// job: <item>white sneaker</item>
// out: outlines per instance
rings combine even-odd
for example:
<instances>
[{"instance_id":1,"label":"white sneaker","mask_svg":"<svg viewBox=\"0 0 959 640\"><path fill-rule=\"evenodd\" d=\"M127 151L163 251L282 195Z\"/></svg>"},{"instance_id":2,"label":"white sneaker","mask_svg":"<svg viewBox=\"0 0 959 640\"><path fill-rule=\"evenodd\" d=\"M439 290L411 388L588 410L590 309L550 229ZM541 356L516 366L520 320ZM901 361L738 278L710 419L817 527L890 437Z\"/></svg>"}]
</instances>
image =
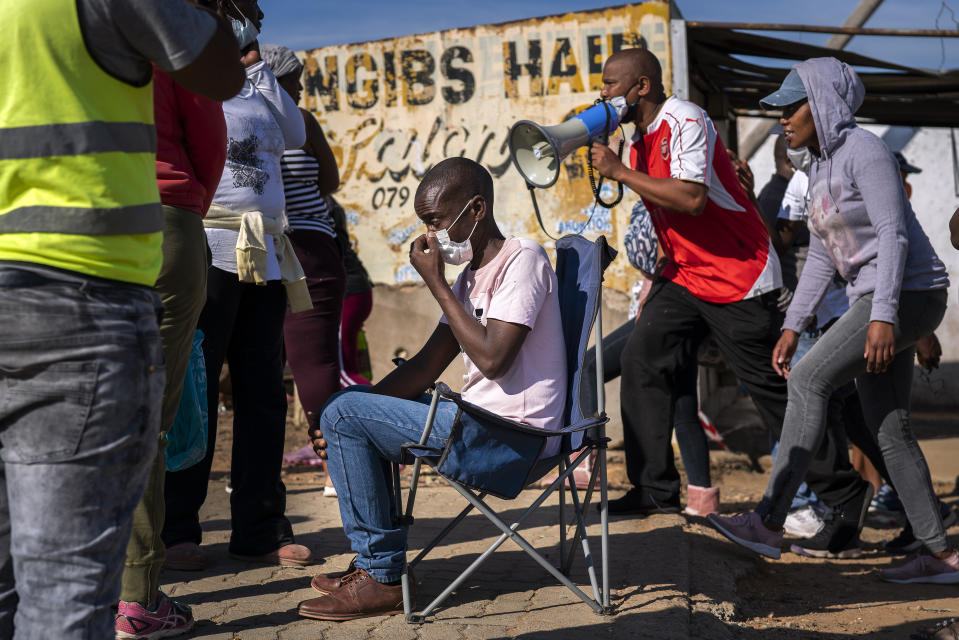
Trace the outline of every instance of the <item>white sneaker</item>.
<instances>
[{"instance_id":1,"label":"white sneaker","mask_svg":"<svg viewBox=\"0 0 959 640\"><path fill-rule=\"evenodd\" d=\"M825 523L811 506L807 505L789 512L784 523L784 529L786 533L793 537L806 538L810 538L816 535L823 528Z\"/></svg>"}]
</instances>

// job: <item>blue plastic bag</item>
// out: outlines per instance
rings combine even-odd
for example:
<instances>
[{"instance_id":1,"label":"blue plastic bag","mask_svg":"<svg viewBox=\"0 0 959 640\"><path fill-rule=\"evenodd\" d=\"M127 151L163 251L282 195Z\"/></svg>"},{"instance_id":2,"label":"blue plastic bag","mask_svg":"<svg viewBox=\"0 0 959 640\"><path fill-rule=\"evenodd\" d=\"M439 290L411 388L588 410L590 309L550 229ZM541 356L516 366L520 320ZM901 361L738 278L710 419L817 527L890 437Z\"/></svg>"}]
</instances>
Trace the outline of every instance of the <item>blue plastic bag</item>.
<instances>
[{"instance_id":1,"label":"blue plastic bag","mask_svg":"<svg viewBox=\"0 0 959 640\"><path fill-rule=\"evenodd\" d=\"M204 336L202 331L196 329L193 340L188 365L186 371L181 399L173 425L167 434L166 467L168 471L179 471L195 465L205 457L207 449L208 423L207 392L207 382L205 364L202 347Z\"/></svg>"}]
</instances>

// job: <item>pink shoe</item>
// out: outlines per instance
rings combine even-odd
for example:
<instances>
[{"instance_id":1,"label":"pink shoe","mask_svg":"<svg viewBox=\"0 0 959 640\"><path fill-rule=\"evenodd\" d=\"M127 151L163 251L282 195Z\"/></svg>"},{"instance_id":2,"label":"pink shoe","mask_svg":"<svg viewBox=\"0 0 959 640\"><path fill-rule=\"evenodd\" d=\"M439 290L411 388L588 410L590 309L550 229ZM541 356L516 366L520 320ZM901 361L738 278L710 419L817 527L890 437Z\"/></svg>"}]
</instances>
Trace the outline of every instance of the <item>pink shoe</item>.
<instances>
[{"instance_id":1,"label":"pink shoe","mask_svg":"<svg viewBox=\"0 0 959 640\"><path fill-rule=\"evenodd\" d=\"M195 622L190 607L171 599L161 592L159 594L156 608L152 611L137 603L120 601L115 621L116 640L151 640L175 636L187 633L193 628Z\"/></svg>"},{"instance_id":2,"label":"pink shoe","mask_svg":"<svg viewBox=\"0 0 959 640\"><path fill-rule=\"evenodd\" d=\"M780 559L783 533L771 531L765 527L759 515L753 511L733 516L708 515L708 519L718 531L732 541L740 545L767 557L774 559Z\"/></svg>"},{"instance_id":3,"label":"pink shoe","mask_svg":"<svg viewBox=\"0 0 959 640\"><path fill-rule=\"evenodd\" d=\"M686 515L703 517L713 514L718 514L720 504L718 487L701 487L693 485L687 485L687 506L683 511Z\"/></svg>"},{"instance_id":4,"label":"pink shoe","mask_svg":"<svg viewBox=\"0 0 959 640\"><path fill-rule=\"evenodd\" d=\"M944 560L931 556L920 555L900 567L886 569L879 572L879 577L884 581L903 584L912 583L959 584L959 552L954 551L952 555Z\"/></svg>"},{"instance_id":5,"label":"pink shoe","mask_svg":"<svg viewBox=\"0 0 959 640\"><path fill-rule=\"evenodd\" d=\"M299 449L283 456L283 462L288 465L323 466L323 461L315 452L311 444L307 444Z\"/></svg>"}]
</instances>

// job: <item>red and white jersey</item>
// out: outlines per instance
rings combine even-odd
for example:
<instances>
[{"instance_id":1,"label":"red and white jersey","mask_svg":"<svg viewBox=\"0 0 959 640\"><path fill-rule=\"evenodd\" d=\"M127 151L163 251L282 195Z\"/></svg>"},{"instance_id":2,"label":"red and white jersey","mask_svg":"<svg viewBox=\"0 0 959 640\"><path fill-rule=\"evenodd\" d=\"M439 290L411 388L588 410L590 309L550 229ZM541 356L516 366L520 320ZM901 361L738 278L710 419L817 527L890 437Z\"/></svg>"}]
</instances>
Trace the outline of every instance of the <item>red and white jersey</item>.
<instances>
[{"instance_id":1,"label":"red and white jersey","mask_svg":"<svg viewBox=\"0 0 959 640\"><path fill-rule=\"evenodd\" d=\"M632 168L655 178L672 178L704 184L708 189L705 207L699 216L669 210L645 200L664 252L672 263L663 272L664 277L684 287L696 297L707 302L726 303L747 299L778 289L782 282L780 265L761 217L740 185L734 168L712 122L704 111L693 103L671 97L666 100L644 136L638 129L629 154Z\"/></svg>"}]
</instances>

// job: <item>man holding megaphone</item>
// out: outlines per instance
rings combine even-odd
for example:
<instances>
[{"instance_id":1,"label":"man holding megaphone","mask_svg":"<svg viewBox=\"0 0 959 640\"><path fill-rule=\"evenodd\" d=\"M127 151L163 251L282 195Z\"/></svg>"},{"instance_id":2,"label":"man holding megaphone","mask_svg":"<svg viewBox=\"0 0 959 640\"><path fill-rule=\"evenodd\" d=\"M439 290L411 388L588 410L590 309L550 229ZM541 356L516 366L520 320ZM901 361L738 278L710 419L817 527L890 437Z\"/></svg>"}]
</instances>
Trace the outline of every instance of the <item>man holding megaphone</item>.
<instances>
[{"instance_id":1,"label":"man holding megaphone","mask_svg":"<svg viewBox=\"0 0 959 640\"><path fill-rule=\"evenodd\" d=\"M699 106L664 94L661 66L655 56L645 49L627 49L610 56L603 68L601 98L625 110L622 121L636 123L628 168L606 144L594 143L590 150L594 170L637 191L650 213L666 260L657 273L648 298L622 354L622 408L628 477L634 487L622 498L610 502L610 513L679 512L680 481L671 449L675 379L697 352L696 345L708 331L714 335L727 363L752 396L766 426L779 436L786 404L786 382L772 369L771 354L779 335L782 317L775 304L781 283L780 265L761 217L742 188L712 121ZM818 457L815 490L829 505L839 503L858 488L855 479L835 472L842 464L840 451Z\"/></svg>"}]
</instances>

